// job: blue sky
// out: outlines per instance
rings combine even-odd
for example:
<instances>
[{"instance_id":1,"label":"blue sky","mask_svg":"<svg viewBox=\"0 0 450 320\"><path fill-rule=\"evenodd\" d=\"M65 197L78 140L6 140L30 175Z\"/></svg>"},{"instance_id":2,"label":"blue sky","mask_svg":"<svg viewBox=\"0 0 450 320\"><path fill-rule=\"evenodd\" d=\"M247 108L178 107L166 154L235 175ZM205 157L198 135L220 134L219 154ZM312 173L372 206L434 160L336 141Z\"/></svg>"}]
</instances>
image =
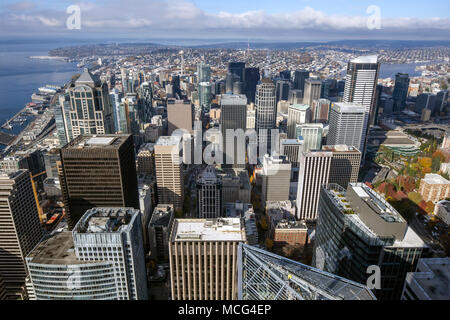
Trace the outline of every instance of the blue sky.
<instances>
[{"instance_id":1,"label":"blue sky","mask_svg":"<svg viewBox=\"0 0 450 320\"><path fill-rule=\"evenodd\" d=\"M59 0L2 0L0 7L0 36L63 35L82 37L100 36L105 37L119 36L130 37L169 38L173 37L208 38L238 38L290 40L378 39L392 39L411 40L415 39L446 40L450 39L450 0L408 0L236 0L83 0L79 1ZM66 25L67 16L66 8L72 4L78 4L81 9L81 30L67 30ZM377 5L381 11L381 29L368 29L369 14L365 11L370 5Z\"/></svg>"}]
</instances>

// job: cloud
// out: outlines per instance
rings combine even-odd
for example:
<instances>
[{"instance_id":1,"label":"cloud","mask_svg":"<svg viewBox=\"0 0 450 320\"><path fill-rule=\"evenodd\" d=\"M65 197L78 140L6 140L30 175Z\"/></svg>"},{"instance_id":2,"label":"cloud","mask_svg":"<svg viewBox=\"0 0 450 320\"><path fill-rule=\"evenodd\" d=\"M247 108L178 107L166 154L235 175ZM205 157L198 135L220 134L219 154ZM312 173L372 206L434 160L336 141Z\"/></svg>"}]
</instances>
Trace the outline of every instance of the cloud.
<instances>
[{"instance_id":1,"label":"cloud","mask_svg":"<svg viewBox=\"0 0 450 320\"><path fill-rule=\"evenodd\" d=\"M22 2L18 2L7 5L7 8L12 11L27 11L35 8L37 6L33 3L28 1L20 1Z\"/></svg>"},{"instance_id":2,"label":"cloud","mask_svg":"<svg viewBox=\"0 0 450 320\"><path fill-rule=\"evenodd\" d=\"M249 36L290 38L295 39L301 36L315 38L319 37L364 38L377 37L405 39L409 37L422 37L428 39L430 33L435 38L450 39L450 18L440 18L421 19L412 17L381 19L381 30L369 30L367 26L368 15L358 16L327 14L308 5L299 11L271 14L261 10L254 10L240 13L222 12L212 13L203 11L192 2L185 0L130 0L126 1L112 0L100 3L88 2L77 3L81 9L81 31L86 35L103 34L128 34L161 37L170 35L194 38L198 35L221 37L245 37ZM65 27L65 21L69 15L63 10L35 10L24 2L19 2L11 6L27 11L18 14L9 12L0 12L0 29L6 33L11 32L70 33ZM17 26L25 21L28 23L18 30Z\"/></svg>"}]
</instances>

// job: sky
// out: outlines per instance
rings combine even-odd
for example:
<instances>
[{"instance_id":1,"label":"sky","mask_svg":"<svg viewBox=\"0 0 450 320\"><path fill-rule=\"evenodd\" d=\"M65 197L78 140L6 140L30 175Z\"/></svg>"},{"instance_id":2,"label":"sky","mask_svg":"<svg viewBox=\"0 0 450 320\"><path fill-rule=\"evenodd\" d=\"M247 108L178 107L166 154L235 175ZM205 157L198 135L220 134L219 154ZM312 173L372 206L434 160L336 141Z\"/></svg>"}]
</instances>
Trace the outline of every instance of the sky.
<instances>
[{"instance_id":1,"label":"sky","mask_svg":"<svg viewBox=\"0 0 450 320\"><path fill-rule=\"evenodd\" d=\"M64 0L2 0L0 6L0 37L58 37L89 38L101 37L106 39L123 38L138 39L176 38L264 40L303 41L321 41L351 39L422 40L450 40L450 1L445 0L269 0L86 0L81 2ZM77 5L80 9L80 29L68 29L66 22L70 15L66 10L71 5Z\"/></svg>"}]
</instances>

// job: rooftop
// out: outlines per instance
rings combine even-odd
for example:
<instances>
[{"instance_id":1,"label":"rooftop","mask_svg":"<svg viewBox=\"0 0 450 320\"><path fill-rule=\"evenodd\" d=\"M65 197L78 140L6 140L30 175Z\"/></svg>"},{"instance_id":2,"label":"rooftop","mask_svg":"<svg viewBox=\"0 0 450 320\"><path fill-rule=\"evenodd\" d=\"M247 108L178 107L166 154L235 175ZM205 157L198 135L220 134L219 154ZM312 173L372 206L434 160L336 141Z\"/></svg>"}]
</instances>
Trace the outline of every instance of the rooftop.
<instances>
[{"instance_id":1,"label":"rooftop","mask_svg":"<svg viewBox=\"0 0 450 320\"><path fill-rule=\"evenodd\" d=\"M150 226L168 226L173 216L173 205L166 205L162 204L155 207L150 222Z\"/></svg>"},{"instance_id":2,"label":"rooftop","mask_svg":"<svg viewBox=\"0 0 450 320\"><path fill-rule=\"evenodd\" d=\"M423 179L423 181L424 181L429 184L450 184L450 181L438 174L429 173L428 175L427 173Z\"/></svg>"},{"instance_id":3,"label":"rooftop","mask_svg":"<svg viewBox=\"0 0 450 320\"><path fill-rule=\"evenodd\" d=\"M85 213L76 225L73 232L82 233L117 233L128 230L134 218L140 214L139 210L132 208L92 208Z\"/></svg>"},{"instance_id":4,"label":"rooftop","mask_svg":"<svg viewBox=\"0 0 450 320\"><path fill-rule=\"evenodd\" d=\"M240 218L219 218L217 219L176 219L171 238L174 241L246 241L245 231Z\"/></svg>"},{"instance_id":5,"label":"rooftop","mask_svg":"<svg viewBox=\"0 0 450 320\"><path fill-rule=\"evenodd\" d=\"M351 63L377 63L378 59L377 55L368 55L366 56L361 56L351 60Z\"/></svg>"},{"instance_id":6,"label":"rooftop","mask_svg":"<svg viewBox=\"0 0 450 320\"><path fill-rule=\"evenodd\" d=\"M296 109L302 111L307 111L305 110L310 109L310 106L306 104L294 104L288 107L291 108Z\"/></svg>"},{"instance_id":7,"label":"rooftop","mask_svg":"<svg viewBox=\"0 0 450 320\"><path fill-rule=\"evenodd\" d=\"M411 275L413 281L422 288L426 295L428 295L431 300L450 300L450 257L438 258L420 259L417 268L421 272L407 273Z\"/></svg>"},{"instance_id":8,"label":"rooftop","mask_svg":"<svg viewBox=\"0 0 450 320\"><path fill-rule=\"evenodd\" d=\"M355 103L335 102L333 102L331 106L332 110L333 108L335 109L339 112L346 113L363 113L365 112L365 108L363 105Z\"/></svg>"},{"instance_id":9,"label":"rooftop","mask_svg":"<svg viewBox=\"0 0 450 320\"><path fill-rule=\"evenodd\" d=\"M180 144L181 138L180 136L160 136L157 141L156 144L158 146L177 146Z\"/></svg>"},{"instance_id":10,"label":"rooftop","mask_svg":"<svg viewBox=\"0 0 450 320\"><path fill-rule=\"evenodd\" d=\"M360 153L360 151L356 148L352 146L344 145L325 145L321 148L324 150L327 150L335 152L353 152Z\"/></svg>"},{"instance_id":11,"label":"rooftop","mask_svg":"<svg viewBox=\"0 0 450 320\"><path fill-rule=\"evenodd\" d=\"M66 145L63 149L72 148L80 149L85 148L98 148L117 149L131 136L127 134L110 134L108 135L85 135L79 136Z\"/></svg>"}]
</instances>

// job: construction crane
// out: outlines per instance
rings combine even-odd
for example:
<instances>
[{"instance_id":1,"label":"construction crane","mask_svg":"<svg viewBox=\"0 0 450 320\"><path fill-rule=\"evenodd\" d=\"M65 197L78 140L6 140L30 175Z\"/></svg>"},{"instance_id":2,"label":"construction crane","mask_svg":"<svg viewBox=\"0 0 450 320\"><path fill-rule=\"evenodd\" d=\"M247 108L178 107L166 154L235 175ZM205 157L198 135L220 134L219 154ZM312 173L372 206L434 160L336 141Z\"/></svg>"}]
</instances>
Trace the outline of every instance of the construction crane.
<instances>
[{"instance_id":1,"label":"construction crane","mask_svg":"<svg viewBox=\"0 0 450 320\"><path fill-rule=\"evenodd\" d=\"M37 190L34 180L34 178L35 178L42 175L46 173L46 170L35 175L32 175L30 171L30 175L33 191L34 195L36 204L38 211L40 222L42 223L45 216L42 208L40 205L38 197Z\"/></svg>"}]
</instances>

